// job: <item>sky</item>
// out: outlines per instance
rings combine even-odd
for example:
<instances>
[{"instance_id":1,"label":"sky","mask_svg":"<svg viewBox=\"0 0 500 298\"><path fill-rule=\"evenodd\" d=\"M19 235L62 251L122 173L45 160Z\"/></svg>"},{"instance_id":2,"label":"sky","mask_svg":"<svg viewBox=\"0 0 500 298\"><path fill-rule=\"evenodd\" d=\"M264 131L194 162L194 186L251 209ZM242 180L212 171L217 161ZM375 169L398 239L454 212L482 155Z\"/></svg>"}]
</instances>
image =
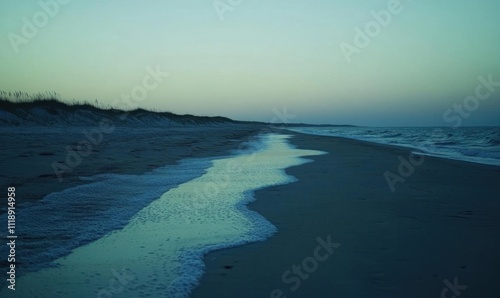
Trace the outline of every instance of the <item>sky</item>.
<instances>
[{"instance_id":1,"label":"sky","mask_svg":"<svg viewBox=\"0 0 500 298\"><path fill-rule=\"evenodd\" d=\"M364 0L219 0L154 0L142 1L120 0L42 0L38 1L0 1L0 90L35 92L55 91L65 100L98 100L100 104L124 108L138 107L184 114L224 116L239 120L273 121L276 111L288 111L292 122L366 125L371 126L449 126L459 123L465 126L500 124L500 0L473 1L467 0Z\"/></svg>"}]
</instances>

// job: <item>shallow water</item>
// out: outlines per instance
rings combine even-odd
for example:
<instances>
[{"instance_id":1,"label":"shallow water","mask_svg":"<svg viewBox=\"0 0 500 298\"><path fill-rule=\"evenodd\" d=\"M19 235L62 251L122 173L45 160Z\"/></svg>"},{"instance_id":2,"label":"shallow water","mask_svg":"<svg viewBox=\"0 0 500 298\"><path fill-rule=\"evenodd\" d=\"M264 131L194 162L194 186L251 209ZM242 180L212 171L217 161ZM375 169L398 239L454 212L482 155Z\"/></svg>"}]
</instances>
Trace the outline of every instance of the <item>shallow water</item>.
<instances>
[{"instance_id":1,"label":"shallow water","mask_svg":"<svg viewBox=\"0 0 500 298\"><path fill-rule=\"evenodd\" d=\"M43 269L37 272L27 274L18 279L16 296L31 295L39 297L109 297L116 295L122 297L186 297L196 284L203 273L203 254L212 250L264 240L276 232L276 228L262 216L246 208L245 204L252 200L254 191L268 186L293 182L294 178L286 174L283 169L308 162L301 157L323 154L323 152L295 149L286 140L288 136L272 134L262 137L258 143L253 145L255 151L215 160L203 175L171 189L133 216L127 225L93 242L75 249L67 256L56 260L57 267ZM131 188L135 183L132 178L127 184ZM145 177L136 177L139 181Z\"/></svg>"}]
</instances>

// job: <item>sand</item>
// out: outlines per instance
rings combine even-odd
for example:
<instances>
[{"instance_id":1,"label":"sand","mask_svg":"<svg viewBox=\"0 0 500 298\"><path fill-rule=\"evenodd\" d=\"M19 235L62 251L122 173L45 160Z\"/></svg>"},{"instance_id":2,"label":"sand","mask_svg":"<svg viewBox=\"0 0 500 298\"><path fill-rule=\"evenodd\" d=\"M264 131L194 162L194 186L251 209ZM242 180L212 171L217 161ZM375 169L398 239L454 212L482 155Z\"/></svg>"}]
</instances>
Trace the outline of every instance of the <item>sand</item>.
<instances>
[{"instance_id":1,"label":"sand","mask_svg":"<svg viewBox=\"0 0 500 298\"><path fill-rule=\"evenodd\" d=\"M256 135L262 129L262 125L234 125L215 126L209 125L204 126L154 127L145 128L117 127L111 132L101 132L102 137L90 131L99 131L99 126L87 127L78 126L50 127L36 126L4 127L0 128L3 142L0 154L0 166L3 170L0 174L0 184L17 187L18 204L38 200L48 194L85 183L80 178L106 173L125 174L142 174L156 168L175 163L182 158L219 156L229 154L231 150L236 150L241 142ZM92 145L92 152L81 158L81 162L60 175L61 181L52 168L54 161L67 166L66 159L71 151L77 150L78 142L90 142L89 138L95 141Z\"/></svg>"},{"instance_id":2,"label":"sand","mask_svg":"<svg viewBox=\"0 0 500 298\"><path fill-rule=\"evenodd\" d=\"M294 135L290 142L302 149L326 151L330 154L311 157L314 162L287 169L288 173L299 179L296 183L268 188L256 192L256 201L248 206L261 214L278 228L278 233L266 241L210 253L205 257L206 273L191 297L420 297L491 297L499 296L496 283L500 278L500 168L496 167L430 157L426 157L402 183L397 183L393 193L384 177L386 170L398 175L399 157L409 160L410 150L333 137L313 136L287 132ZM320 246L321 241L336 243L330 252ZM293 265L301 265L300 271L293 271Z\"/></svg>"}]
</instances>

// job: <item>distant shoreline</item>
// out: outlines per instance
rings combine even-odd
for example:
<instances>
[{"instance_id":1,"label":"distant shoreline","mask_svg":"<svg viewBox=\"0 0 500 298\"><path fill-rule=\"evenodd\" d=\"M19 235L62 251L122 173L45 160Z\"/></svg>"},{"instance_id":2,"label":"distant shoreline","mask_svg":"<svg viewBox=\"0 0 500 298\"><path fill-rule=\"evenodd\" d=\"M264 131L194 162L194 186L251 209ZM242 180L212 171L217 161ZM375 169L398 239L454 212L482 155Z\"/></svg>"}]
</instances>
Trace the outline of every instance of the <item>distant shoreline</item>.
<instances>
[{"instance_id":1,"label":"distant shoreline","mask_svg":"<svg viewBox=\"0 0 500 298\"><path fill-rule=\"evenodd\" d=\"M346 127L345 129L335 130L335 127L327 127L330 129L323 130L322 127L290 127L286 129L294 132L303 133L314 135L337 137L384 145L399 147L407 150L411 150L416 154L487 165L500 166L500 127L464 127L457 129L449 127L382 127L378 128L370 127Z\"/></svg>"}]
</instances>

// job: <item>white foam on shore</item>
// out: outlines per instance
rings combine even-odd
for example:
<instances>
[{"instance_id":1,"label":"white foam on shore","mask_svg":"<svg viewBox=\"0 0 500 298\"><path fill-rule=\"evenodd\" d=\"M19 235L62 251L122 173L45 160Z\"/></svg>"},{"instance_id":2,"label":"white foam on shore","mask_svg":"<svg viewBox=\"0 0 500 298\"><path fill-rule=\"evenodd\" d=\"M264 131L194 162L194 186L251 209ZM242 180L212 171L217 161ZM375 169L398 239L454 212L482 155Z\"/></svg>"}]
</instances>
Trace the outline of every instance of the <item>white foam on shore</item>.
<instances>
[{"instance_id":1,"label":"white foam on shore","mask_svg":"<svg viewBox=\"0 0 500 298\"><path fill-rule=\"evenodd\" d=\"M256 145L256 152L216 160L204 175L170 190L136 214L123 229L113 232L94 242L74 250L71 254L56 261L58 267L45 269L25 275L18 280L15 297L187 297L203 273L203 255L209 251L264 240L276 232L276 228L264 218L255 212L248 210L244 205L253 199L253 191L270 186L294 182L294 178L286 174L283 169L308 162L300 157L324 154L324 152L296 149L285 141L290 136L271 134L262 137L263 148Z\"/></svg>"}]
</instances>

